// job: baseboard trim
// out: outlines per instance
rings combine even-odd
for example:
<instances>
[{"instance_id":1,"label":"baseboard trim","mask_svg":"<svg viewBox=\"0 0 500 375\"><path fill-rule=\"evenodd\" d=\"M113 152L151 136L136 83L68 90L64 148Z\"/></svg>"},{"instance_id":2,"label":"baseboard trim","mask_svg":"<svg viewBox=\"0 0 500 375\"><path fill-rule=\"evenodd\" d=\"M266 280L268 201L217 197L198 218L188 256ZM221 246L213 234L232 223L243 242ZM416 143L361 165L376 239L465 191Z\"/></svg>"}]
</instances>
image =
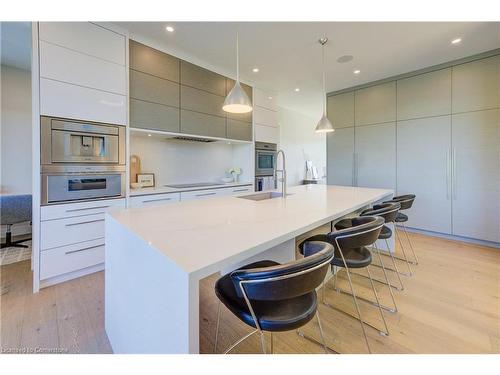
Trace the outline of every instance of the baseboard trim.
<instances>
[{"instance_id":1,"label":"baseboard trim","mask_svg":"<svg viewBox=\"0 0 500 375\"><path fill-rule=\"evenodd\" d=\"M434 237L442 238L452 240L469 243L479 245L500 249L500 243L489 241L481 240L465 237L453 235L445 234L437 232L429 231L415 228L407 227L406 228L409 232L426 235ZM398 226L398 230L399 229L403 230L402 226Z\"/></svg>"},{"instance_id":2,"label":"baseboard trim","mask_svg":"<svg viewBox=\"0 0 500 375\"><path fill-rule=\"evenodd\" d=\"M96 265L79 270L68 273L43 280L40 280L40 289L55 285L60 283L81 277L87 275L104 270L105 263L101 263Z\"/></svg>"}]
</instances>

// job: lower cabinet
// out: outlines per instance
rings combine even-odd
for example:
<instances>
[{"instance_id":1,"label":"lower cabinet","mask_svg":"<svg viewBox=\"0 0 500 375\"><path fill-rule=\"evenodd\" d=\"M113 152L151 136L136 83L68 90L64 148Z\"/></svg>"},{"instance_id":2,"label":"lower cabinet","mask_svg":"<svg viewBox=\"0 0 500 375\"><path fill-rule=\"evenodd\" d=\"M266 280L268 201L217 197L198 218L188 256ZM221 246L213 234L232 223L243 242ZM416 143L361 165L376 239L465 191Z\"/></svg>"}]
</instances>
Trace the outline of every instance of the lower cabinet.
<instances>
[{"instance_id":1,"label":"lower cabinet","mask_svg":"<svg viewBox=\"0 0 500 375\"><path fill-rule=\"evenodd\" d=\"M225 189L208 189L206 190L201 190L193 191L181 192L181 199L182 201L193 200L203 199L216 197L221 196L225 196L226 194Z\"/></svg>"},{"instance_id":2,"label":"lower cabinet","mask_svg":"<svg viewBox=\"0 0 500 375\"><path fill-rule=\"evenodd\" d=\"M96 267L104 262L104 252L105 212L114 209L125 208L125 199L113 199L88 202L84 202L47 206L41 207L40 258L40 280L44 281L56 277L61 277L65 280L81 276L86 273L96 272Z\"/></svg>"},{"instance_id":3,"label":"lower cabinet","mask_svg":"<svg viewBox=\"0 0 500 375\"><path fill-rule=\"evenodd\" d=\"M335 132L327 134L327 183L331 185L354 186L354 127L336 129Z\"/></svg>"},{"instance_id":4,"label":"lower cabinet","mask_svg":"<svg viewBox=\"0 0 500 375\"><path fill-rule=\"evenodd\" d=\"M358 127L355 130L355 178L356 186L363 187L396 189L396 125L394 122Z\"/></svg>"},{"instance_id":5,"label":"lower cabinet","mask_svg":"<svg viewBox=\"0 0 500 375\"><path fill-rule=\"evenodd\" d=\"M414 205L408 212L409 220L407 224L410 227L447 234L452 234L451 211L451 172L450 161L451 131L451 116L441 116L421 119L403 121L398 122L397 147L397 194L416 194L417 198Z\"/></svg>"},{"instance_id":6,"label":"lower cabinet","mask_svg":"<svg viewBox=\"0 0 500 375\"><path fill-rule=\"evenodd\" d=\"M130 202L129 206L132 208L136 207L140 207L152 205L168 204L171 203L179 202L180 200L181 193L168 193L164 194L157 194L141 196L134 196L130 198Z\"/></svg>"},{"instance_id":7,"label":"lower cabinet","mask_svg":"<svg viewBox=\"0 0 500 375\"><path fill-rule=\"evenodd\" d=\"M453 233L455 235L481 239L500 243L500 109L470 112L452 115L452 157L453 199L452 203Z\"/></svg>"}]
</instances>

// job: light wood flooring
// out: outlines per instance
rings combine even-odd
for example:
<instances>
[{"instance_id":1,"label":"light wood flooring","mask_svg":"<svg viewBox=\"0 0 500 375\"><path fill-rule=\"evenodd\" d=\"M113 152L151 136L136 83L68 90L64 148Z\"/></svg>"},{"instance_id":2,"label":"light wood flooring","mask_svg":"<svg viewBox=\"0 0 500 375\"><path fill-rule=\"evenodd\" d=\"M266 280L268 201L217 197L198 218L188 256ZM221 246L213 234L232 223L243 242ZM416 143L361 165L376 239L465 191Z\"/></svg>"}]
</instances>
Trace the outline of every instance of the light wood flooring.
<instances>
[{"instance_id":1,"label":"light wood flooring","mask_svg":"<svg viewBox=\"0 0 500 375\"><path fill-rule=\"evenodd\" d=\"M413 277L403 277L405 291L395 291L399 312L395 314L385 313L390 332L386 338L372 328L366 327L373 353L500 353L500 250L415 234L411 234L420 263L413 267ZM38 294L31 294L31 282L30 261L1 266L0 347L3 353L17 352L112 353L104 328L104 272L97 273L41 290ZM328 345L340 353L366 353L366 348L358 321L320 304L320 313ZM215 330L217 303L212 287L218 275L214 275L200 282L200 349L202 353L212 353ZM324 353L321 347L300 337L294 332L274 334L274 353ZM251 330L223 307L218 352L224 350ZM355 313L351 297L336 293L329 284L326 289L326 298L329 303ZM233 353L260 353L259 337L254 335L235 349ZM360 301L360 306L365 319L378 326L382 325L378 309ZM352 276L358 295L373 298L368 279ZM389 305L391 301L387 286L376 283L377 291L384 304ZM319 339L318 323L314 320L302 329L305 333ZM348 290L345 273L340 273L337 285ZM381 269L371 267L374 277L382 277ZM395 283L397 278L391 273L391 280ZM398 262L402 270L405 264Z\"/></svg>"}]
</instances>

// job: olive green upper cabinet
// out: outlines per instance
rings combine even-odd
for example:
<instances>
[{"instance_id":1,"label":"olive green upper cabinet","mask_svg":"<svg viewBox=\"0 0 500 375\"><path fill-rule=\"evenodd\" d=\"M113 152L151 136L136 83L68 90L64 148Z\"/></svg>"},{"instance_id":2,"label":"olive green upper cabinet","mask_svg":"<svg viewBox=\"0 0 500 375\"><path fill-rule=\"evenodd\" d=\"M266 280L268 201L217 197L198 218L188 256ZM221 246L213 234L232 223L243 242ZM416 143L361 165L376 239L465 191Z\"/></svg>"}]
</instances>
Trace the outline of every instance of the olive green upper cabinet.
<instances>
[{"instance_id":1,"label":"olive green upper cabinet","mask_svg":"<svg viewBox=\"0 0 500 375\"><path fill-rule=\"evenodd\" d=\"M177 58L157 50L134 41L130 39L129 43L130 53L129 60L130 58L130 68L136 70L175 82L179 82L180 74L180 60Z\"/></svg>"},{"instance_id":2,"label":"olive green upper cabinet","mask_svg":"<svg viewBox=\"0 0 500 375\"><path fill-rule=\"evenodd\" d=\"M358 126L373 124L387 122L392 122L396 120L396 82L390 82L366 88L355 91L355 125Z\"/></svg>"},{"instance_id":3,"label":"olive green upper cabinet","mask_svg":"<svg viewBox=\"0 0 500 375\"><path fill-rule=\"evenodd\" d=\"M335 128L339 128L350 127L354 126L354 92L347 92L349 93L340 94L327 97L327 114L328 118L332 123Z\"/></svg>"},{"instance_id":4,"label":"olive green upper cabinet","mask_svg":"<svg viewBox=\"0 0 500 375\"><path fill-rule=\"evenodd\" d=\"M453 113L457 113L469 111L497 108L500 106L500 55L460 65L454 66L452 72L452 109Z\"/></svg>"},{"instance_id":5,"label":"olive green upper cabinet","mask_svg":"<svg viewBox=\"0 0 500 375\"><path fill-rule=\"evenodd\" d=\"M402 79L397 81L397 120L403 120L435 116L451 114L451 68L440 70L418 75L413 77Z\"/></svg>"},{"instance_id":6,"label":"olive green upper cabinet","mask_svg":"<svg viewBox=\"0 0 500 375\"><path fill-rule=\"evenodd\" d=\"M226 137L226 120L225 118L187 110L181 110L180 115L180 119L181 123L180 130L182 133L201 136L206 136L224 138Z\"/></svg>"},{"instance_id":7,"label":"olive green upper cabinet","mask_svg":"<svg viewBox=\"0 0 500 375\"><path fill-rule=\"evenodd\" d=\"M179 84L168 80L163 79L130 69L130 83L129 87L130 93L130 97L136 99L175 107L179 107Z\"/></svg>"},{"instance_id":8,"label":"olive green upper cabinet","mask_svg":"<svg viewBox=\"0 0 500 375\"><path fill-rule=\"evenodd\" d=\"M224 76L218 74L185 61L181 61L181 71L180 80L181 84L210 92L221 96L225 96L226 88L225 89L226 81Z\"/></svg>"},{"instance_id":9,"label":"olive green upper cabinet","mask_svg":"<svg viewBox=\"0 0 500 375\"><path fill-rule=\"evenodd\" d=\"M180 128L179 121L179 109L172 107L154 103L134 99L130 98L130 125L131 127L172 132L179 132Z\"/></svg>"},{"instance_id":10,"label":"olive green upper cabinet","mask_svg":"<svg viewBox=\"0 0 500 375\"><path fill-rule=\"evenodd\" d=\"M246 141L252 141L253 137L252 124L247 122L240 121L227 118L227 132L226 137L230 139L234 139Z\"/></svg>"},{"instance_id":11,"label":"olive green upper cabinet","mask_svg":"<svg viewBox=\"0 0 500 375\"><path fill-rule=\"evenodd\" d=\"M181 85L181 108L189 110L217 116L225 117L225 113L222 109L224 97L201 90L186 86Z\"/></svg>"}]
</instances>

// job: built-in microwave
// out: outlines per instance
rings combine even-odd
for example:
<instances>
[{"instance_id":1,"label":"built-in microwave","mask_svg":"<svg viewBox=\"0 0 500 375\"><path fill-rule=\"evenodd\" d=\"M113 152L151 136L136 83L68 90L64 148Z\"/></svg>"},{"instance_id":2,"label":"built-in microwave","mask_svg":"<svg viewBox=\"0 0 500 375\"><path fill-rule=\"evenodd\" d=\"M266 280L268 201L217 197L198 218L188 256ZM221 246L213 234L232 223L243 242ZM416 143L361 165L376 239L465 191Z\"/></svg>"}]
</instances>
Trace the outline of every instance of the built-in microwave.
<instances>
[{"instance_id":1,"label":"built-in microwave","mask_svg":"<svg viewBox=\"0 0 500 375\"><path fill-rule=\"evenodd\" d=\"M274 172L276 160L277 149L277 145L272 143L259 142L255 142L255 176L273 176Z\"/></svg>"}]
</instances>

